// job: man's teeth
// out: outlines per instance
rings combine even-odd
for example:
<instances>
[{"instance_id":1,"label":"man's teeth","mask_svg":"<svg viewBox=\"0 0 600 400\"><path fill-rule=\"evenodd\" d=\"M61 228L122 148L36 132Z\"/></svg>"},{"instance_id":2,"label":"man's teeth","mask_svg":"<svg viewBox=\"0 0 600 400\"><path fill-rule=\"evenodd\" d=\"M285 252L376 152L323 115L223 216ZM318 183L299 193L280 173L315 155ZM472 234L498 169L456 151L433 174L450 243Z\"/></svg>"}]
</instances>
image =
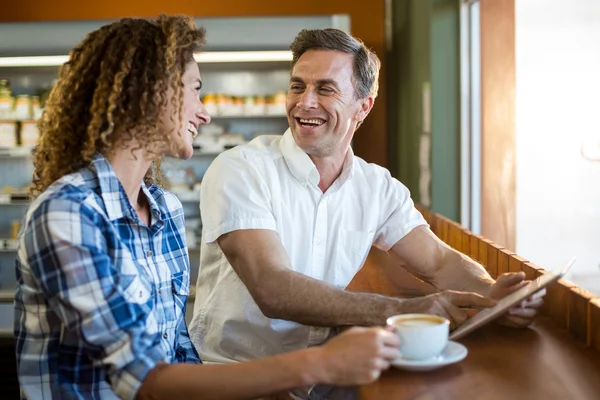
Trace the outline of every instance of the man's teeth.
<instances>
[{"instance_id":1,"label":"man's teeth","mask_svg":"<svg viewBox=\"0 0 600 400\"><path fill-rule=\"evenodd\" d=\"M318 126L322 125L324 121L317 119L303 119L301 118L299 119L300 123L305 124L317 125Z\"/></svg>"},{"instance_id":2,"label":"man's teeth","mask_svg":"<svg viewBox=\"0 0 600 400\"><path fill-rule=\"evenodd\" d=\"M193 138L195 138L198 134L197 128L196 128L194 124L190 123L188 123L188 131L191 133Z\"/></svg>"}]
</instances>

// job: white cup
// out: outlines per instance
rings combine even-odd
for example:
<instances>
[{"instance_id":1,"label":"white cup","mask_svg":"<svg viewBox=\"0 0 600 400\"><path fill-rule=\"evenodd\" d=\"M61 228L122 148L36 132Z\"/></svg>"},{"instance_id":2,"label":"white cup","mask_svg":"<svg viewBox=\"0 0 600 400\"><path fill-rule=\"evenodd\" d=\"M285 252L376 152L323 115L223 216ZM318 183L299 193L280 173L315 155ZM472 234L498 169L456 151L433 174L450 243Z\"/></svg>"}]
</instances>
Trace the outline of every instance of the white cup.
<instances>
[{"instance_id":1,"label":"white cup","mask_svg":"<svg viewBox=\"0 0 600 400\"><path fill-rule=\"evenodd\" d=\"M403 314L393 316L387 319L387 324L394 328L395 333L399 336L401 342L399 348L401 354L403 358L413 360L426 360L438 356L444 350L447 345L449 333L449 320L440 316L428 314Z\"/></svg>"}]
</instances>

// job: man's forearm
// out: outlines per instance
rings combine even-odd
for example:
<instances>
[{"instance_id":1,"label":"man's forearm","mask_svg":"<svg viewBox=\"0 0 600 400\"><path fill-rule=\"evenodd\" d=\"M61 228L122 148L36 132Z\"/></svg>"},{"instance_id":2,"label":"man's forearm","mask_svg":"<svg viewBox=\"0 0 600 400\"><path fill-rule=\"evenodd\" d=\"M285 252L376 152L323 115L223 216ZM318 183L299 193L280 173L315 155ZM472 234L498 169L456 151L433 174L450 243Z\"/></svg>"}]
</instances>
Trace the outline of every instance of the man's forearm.
<instances>
[{"instance_id":1,"label":"man's forearm","mask_svg":"<svg viewBox=\"0 0 600 400\"><path fill-rule=\"evenodd\" d=\"M359 325L363 326L384 324L386 318L395 313L402 300L375 294L350 292L338 289L328 284L292 271L280 269L272 273L261 289L264 294L260 297L266 300L260 305L264 314L269 318L290 320L308 325L323 326Z\"/></svg>"},{"instance_id":2,"label":"man's forearm","mask_svg":"<svg viewBox=\"0 0 600 400\"><path fill-rule=\"evenodd\" d=\"M218 242L231 265L247 288L264 315L270 318L290 320L308 325L325 326L356 325L368 326L385 323L385 318L396 313L400 300L373 294L348 292L318 280L294 271L291 266L289 258L276 233L266 230L239 230L221 236Z\"/></svg>"},{"instance_id":3,"label":"man's forearm","mask_svg":"<svg viewBox=\"0 0 600 400\"><path fill-rule=\"evenodd\" d=\"M495 281L482 266L467 256L452 249L448 249L443 259L443 264L436 271L431 283L441 290L455 290L460 291L475 292L488 297L490 287Z\"/></svg>"}]
</instances>

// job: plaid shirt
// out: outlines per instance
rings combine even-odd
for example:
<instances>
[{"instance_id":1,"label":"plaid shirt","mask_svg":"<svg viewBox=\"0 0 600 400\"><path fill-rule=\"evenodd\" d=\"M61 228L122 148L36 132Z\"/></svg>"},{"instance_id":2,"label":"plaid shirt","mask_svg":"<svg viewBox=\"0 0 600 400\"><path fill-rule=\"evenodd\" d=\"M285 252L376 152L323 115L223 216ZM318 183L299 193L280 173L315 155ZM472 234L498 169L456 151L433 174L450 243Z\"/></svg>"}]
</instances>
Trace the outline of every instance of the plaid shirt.
<instances>
[{"instance_id":1,"label":"plaid shirt","mask_svg":"<svg viewBox=\"0 0 600 400\"><path fill-rule=\"evenodd\" d=\"M159 362L201 362L191 342L184 319L186 302L189 291L189 261L185 238L184 219L182 205L174 195L155 186L141 187L150 202L151 226L147 228L138 217L108 161L98 154L90 166L62 178L53 184L33 202L27 212L20 237L16 268L18 284L15 300L15 332L18 375L23 394L29 399L97 399L134 398L146 374Z\"/></svg>"}]
</instances>

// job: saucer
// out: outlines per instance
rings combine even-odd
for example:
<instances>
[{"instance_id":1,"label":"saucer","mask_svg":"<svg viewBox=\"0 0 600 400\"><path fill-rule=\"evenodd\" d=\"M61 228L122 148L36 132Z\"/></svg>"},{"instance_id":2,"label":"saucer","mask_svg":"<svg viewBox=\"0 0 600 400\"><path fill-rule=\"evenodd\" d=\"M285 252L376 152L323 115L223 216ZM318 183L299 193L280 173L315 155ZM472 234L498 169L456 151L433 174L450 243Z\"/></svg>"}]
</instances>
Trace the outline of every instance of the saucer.
<instances>
[{"instance_id":1,"label":"saucer","mask_svg":"<svg viewBox=\"0 0 600 400\"><path fill-rule=\"evenodd\" d=\"M395 367L411 371L429 371L463 360L466 356L468 352L466 346L454 341L448 341L447 345L440 355L426 360L413 360L405 359L401 357L395 360L390 364Z\"/></svg>"}]
</instances>

